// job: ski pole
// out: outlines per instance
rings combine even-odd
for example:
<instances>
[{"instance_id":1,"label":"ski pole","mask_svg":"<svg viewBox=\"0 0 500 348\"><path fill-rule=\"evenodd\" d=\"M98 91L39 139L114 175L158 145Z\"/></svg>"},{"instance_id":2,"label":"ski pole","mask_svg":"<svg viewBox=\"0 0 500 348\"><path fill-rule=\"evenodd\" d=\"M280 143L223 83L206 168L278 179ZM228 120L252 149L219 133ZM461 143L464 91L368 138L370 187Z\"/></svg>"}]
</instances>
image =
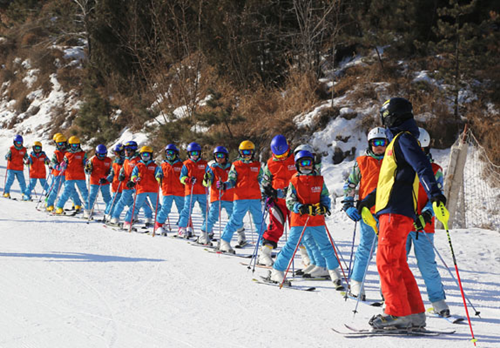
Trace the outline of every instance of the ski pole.
<instances>
[{"instance_id":1,"label":"ski pole","mask_svg":"<svg viewBox=\"0 0 500 348\"><path fill-rule=\"evenodd\" d=\"M160 183L157 193L156 202L155 213L154 224L152 236L154 237L155 236L157 221L157 216L159 201L160 191L161 185Z\"/></svg>"},{"instance_id":2,"label":"ski pole","mask_svg":"<svg viewBox=\"0 0 500 348\"><path fill-rule=\"evenodd\" d=\"M47 175L45 187L44 185L43 189L41 195L40 195L35 208L38 209L38 206L44 196L46 196L50 189L51 185L52 186L51 184L49 188L48 182L52 174L49 170L49 174Z\"/></svg>"},{"instance_id":3,"label":"ski pole","mask_svg":"<svg viewBox=\"0 0 500 348\"><path fill-rule=\"evenodd\" d=\"M262 238L263 233L262 228L265 222L268 212L268 204L269 200L268 198L265 202L263 209L262 216L262 220L260 229L258 233L259 233L252 256L249 263L247 267L248 269L252 269L252 272L255 272L256 265L259 245ZM253 262L253 269L251 266Z\"/></svg>"},{"instance_id":4,"label":"ski pole","mask_svg":"<svg viewBox=\"0 0 500 348\"><path fill-rule=\"evenodd\" d=\"M344 266L343 268L342 265L341 261L339 257L340 252L337 252L337 248L335 243L332 237L326 224L325 222L325 229L327 233L329 239L335 253L337 260L342 271L342 273L347 284L348 289L349 287L349 282L344 270ZM344 261L343 258L342 261Z\"/></svg>"},{"instance_id":5,"label":"ski pole","mask_svg":"<svg viewBox=\"0 0 500 348\"><path fill-rule=\"evenodd\" d=\"M361 294L364 288L364 286L368 269L372 258L375 244L377 239L375 237L372 242L372 246L371 247L368 261L364 271L363 278L361 283L360 292L358 295L356 302L355 308L353 311L354 314L353 317L354 318L357 312L357 309L361 298ZM347 298L347 292L346 294L346 300Z\"/></svg>"},{"instance_id":6,"label":"ski pole","mask_svg":"<svg viewBox=\"0 0 500 348\"><path fill-rule=\"evenodd\" d=\"M283 280L280 284L279 286L280 290L282 288L289 270L291 266L296 253L299 247L304 234L307 227L308 222L310 218L310 215L308 215L302 231L294 251L290 260L287 268L284 275Z\"/></svg>"},{"instance_id":7,"label":"ski pole","mask_svg":"<svg viewBox=\"0 0 500 348\"><path fill-rule=\"evenodd\" d=\"M353 258L354 250L355 239L356 235L357 222L356 220L354 226L353 237L351 247L349 263L348 270L348 276L350 277L352 273L352 262Z\"/></svg>"},{"instance_id":8,"label":"ski pole","mask_svg":"<svg viewBox=\"0 0 500 348\"><path fill-rule=\"evenodd\" d=\"M133 202L132 211L131 220L129 229L129 233L133 232L132 231L132 229L134 218L134 214L136 201L137 195L137 191L138 190L134 189L135 190L134 194L134 198Z\"/></svg>"},{"instance_id":9,"label":"ski pole","mask_svg":"<svg viewBox=\"0 0 500 348\"><path fill-rule=\"evenodd\" d=\"M116 199L119 193L120 189L122 185L122 181L120 181L116 191L115 192L112 203L111 204L110 208L108 212L109 215L111 216L114 206Z\"/></svg>"},{"instance_id":10,"label":"ski pole","mask_svg":"<svg viewBox=\"0 0 500 348\"><path fill-rule=\"evenodd\" d=\"M193 202L193 197L194 183L192 183L191 186L190 199L189 208L188 223L188 227L191 226L192 228L192 220L191 216L194 203ZM192 235L194 235L194 228L193 226L193 231Z\"/></svg>"},{"instance_id":11,"label":"ski pole","mask_svg":"<svg viewBox=\"0 0 500 348\"><path fill-rule=\"evenodd\" d=\"M91 219L94 209L96 203L98 199L99 194L101 187L102 184L99 184L97 191L97 193L95 198L92 204L92 207L89 213L89 217L88 218L87 223L88 225L91 220ZM90 197L90 192L89 195Z\"/></svg>"},{"instance_id":12,"label":"ski pole","mask_svg":"<svg viewBox=\"0 0 500 348\"><path fill-rule=\"evenodd\" d=\"M4 179L4 180L3 194L5 194L5 190L6 182L7 177L8 169L6 169Z\"/></svg>"},{"instance_id":13,"label":"ski pole","mask_svg":"<svg viewBox=\"0 0 500 348\"><path fill-rule=\"evenodd\" d=\"M433 202L433 209L437 218L443 225L446 231L449 244L456 272L460 290L461 292L463 303L466 313L469 326L472 338L471 340L474 344L476 346L477 339L475 338L470 318L468 310L464 292L461 281L458 268L456 259L452 244L451 238L448 227L449 212L441 201L438 206L437 202Z\"/></svg>"},{"instance_id":14,"label":"ski pole","mask_svg":"<svg viewBox=\"0 0 500 348\"><path fill-rule=\"evenodd\" d=\"M455 282L457 286L459 288L459 284L456 278L453 274L448 266L435 246L431 241L429 237L425 231L422 231L424 235L432 246L434 250L447 270L451 277ZM477 310L471 302L468 296L467 296L464 291L464 294L469 304L473 309L475 311L475 315L479 317L480 317L480 311Z\"/></svg>"},{"instance_id":15,"label":"ski pole","mask_svg":"<svg viewBox=\"0 0 500 348\"><path fill-rule=\"evenodd\" d=\"M219 189L219 205L218 214L219 224L218 243L217 242L219 250L220 248L220 244L222 233L222 223L221 218L222 204L221 200L222 196L222 191L223 190Z\"/></svg>"}]
</instances>

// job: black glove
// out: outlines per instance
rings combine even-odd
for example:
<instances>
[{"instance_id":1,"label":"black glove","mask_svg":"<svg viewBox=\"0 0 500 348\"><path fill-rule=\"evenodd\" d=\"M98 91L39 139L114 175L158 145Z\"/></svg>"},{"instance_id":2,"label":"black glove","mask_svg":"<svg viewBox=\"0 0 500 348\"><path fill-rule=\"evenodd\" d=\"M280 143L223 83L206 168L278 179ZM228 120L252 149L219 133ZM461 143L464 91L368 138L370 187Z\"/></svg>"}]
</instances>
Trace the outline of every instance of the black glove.
<instances>
[{"instance_id":1,"label":"black glove","mask_svg":"<svg viewBox=\"0 0 500 348\"><path fill-rule=\"evenodd\" d=\"M437 194L439 195L436 195L431 198L431 202L433 203L437 203L438 207L439 206L441 202L446 206L447 201L446 197L442 194Z\"/></svg>"},{"instance_id":2,"label":"black glove","mask_svg":"<svg viewBox=\"0 0 500 348\"><path fill-rule=\"evenodd\" d=\"M363 208L364 207L368 207L366 208L371 209L375 204L375 202L376 196L374 192L372 192L362 200L359 200L357 204L357 208L358 212L361 212Z\"/></svg>"},{"instance_id":3,"label":"black glove","mask_svg":"<svg viewBox=\"0 0 500 348\"><path fill-rule=\"evenodd\" d=\"M424 230L426 224L431 222L433 217L432 213L428 210L425 211L421 213L423 214L417 216L414 222L414 226L416 231L420 231Z\"/></svg>"},{"instance_id":4,"label":"black glove","mask_svg":"<svg viewBox=\"0 0 500 348\"><path fill-rule=\"evenodd\" d=\"M118 179L120 181L124 181L125 179L125 175L123 174L119 174Z\"/></svg>"},{"instance_id":5,"label":"black glove","mask_svg":"<svg viewBox=\"0 0 500 348\"><path fill-rule=\"evenodd\" d=\"M273 199L277 199L277 197L278 193L276 189L275 189L270 185L268 185L263 187L264 189L264 194L268 197Z\"/></svg>"},{"instance_id":6,"label":"black glove","mask_svg":"<svg viewBox=\"0 0 500 348\"><path fill-rule=\"evenodd\" d=\"M135 187L136 183L132 181L128 181L130 182L126 182L128 183L126 184L127 188L131 188Z\"/></svg>"},{"instance_id":7,"label":"black glove","mask_svg":"<svg viewBox=\"0 0 500 348\"><path fill-rule=\"evenodd\" d=\"M105 178L101 178L100 180L99 178L99 184L101 184L102 185L107 183L109 181Z\"/></svg>"},{"instance_id":8,"label":"black glove","mask_svg":"<svg viewBox=\"0 0 500 348\"><path fill-rule=\"evenodd\" d=\"M305 214L313 216L315 215L315 208L313 205L307 204L303 204L299 209L300 216Z\"/></svg>"},{"instance_id":9,"label":"black glove","mask_svg":"<svg viewBox=\"0 0 500 348\"><path fill-rule=\"evenodd\" d=\"M329 208L322 204L318 204L320 205L316 206L316 212L315 210L316 215L331 215L330 210L329 212Z\"/></svg>"}]
</instances>

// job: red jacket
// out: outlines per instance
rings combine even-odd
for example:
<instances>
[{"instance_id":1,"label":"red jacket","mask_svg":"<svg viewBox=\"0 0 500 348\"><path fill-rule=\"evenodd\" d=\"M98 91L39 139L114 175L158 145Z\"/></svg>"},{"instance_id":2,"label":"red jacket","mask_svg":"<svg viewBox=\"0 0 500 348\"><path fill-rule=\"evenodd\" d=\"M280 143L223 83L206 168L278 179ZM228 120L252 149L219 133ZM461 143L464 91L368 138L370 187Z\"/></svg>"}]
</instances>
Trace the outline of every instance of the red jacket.
<instances>
[{"instance_id":1,"label":"red jacket","mask_svg":"<svg viewBox=\"0 0 500 348\"><path fill-rule=\"evenodd\" d=\"M123 190L129 190L132 188L128 188L125 184L129 181L133 170L140 159L138 155L136 155L130 159L126 158L123 164L122 170L125 175L125 179L122 184L123 188Z\"/></svg>"},{"instance_id":2,"label":"red jacket","mask_svg":"<svg viewBox=\"0 0 500 348\"><path fill-rule=\"evenodd\" d=\"M11 157L8 161L7 168L9 170L23 171L24 169L23 164L24 166L23 159L26 157L27 153L27 149L24 147L18 150L13 144L10 148Z\"/></svg>"},{"instance_id":3,"label":"red jacket","mask_svg":"<svg viewBox=\"0 0 500 348\"><path fill-rule=\"evenodd\" d=\"M61 151L62 150L55 150L54 152L55 162L53 157L53 160L52 160L54 168L52 170L52 175L55 176L61 176L59 175L65 176L65 170L61 175L61 171L55 168L63 161L66 151L65 150Z\"/></svg>"},{"instance_id":4,"label":"red jacket","mask_svg":"<svg viewBox=\"0 0 500 348\"><path fill-rule=\"evenodd\" d=\"M321 202L321 193L323 188L324 180L322 176L310 175L296 175L292 177L291 182L295 188L298 201L302 204L316 204ZM318 215L314 216L297 214L292 211L291 214L291 226L304 226L308 218L307 226L323 226L325 223L324 215Z\"/></svg>"},{"instance_id":5,"label":"red jacket","mask_svg":"<svg viewBox=\"0 0 500 348\"><path fill-rule=\"evenodd\" d=\"M196 182L195 182L193 190L193 194L205 194L205 188L202 184L207 165L207 161L201 159L195 162L190 159L186 159L183 163L186 168L187 168L188 172L188 176L196 178ZM191 185L185 185L185 196L189 196L191 193Z\"/></svg>"},{"instance_id":6,"label":"red jacket","mask_svg":"<svg viewBox=\"0 0 500 348\"><path fill-rule=\"evenodd\" d=\"M210 193L210 202L212 203L219 200L219 192L216 187L217 181L221 180L224 182L228 180L228 174L231 168L229 165L227 169L223 169L217 165L213 165L210 167L214 175L212 182ZM222 192L221 201L233 201L234 197L234 188L232 188Z\"/></svg>"},{"instance_id":7,"label":"red jacket","mask_svg":"<svg viewBox=\"0 0 500 348\"><path fill-rule=\"evenodd\" d=\"M361 175L361 179L359 187L359 199L361 200L365 198L368 194L374 190L377 186L380 171L382 163L382 159L377 159L373 157L368 155L364 155L356 158ZM372 214L376 213L375 212L375 205L371 209Z\"/></svg>"},{"instance_id":8,"label":"red jacket","mask_svg":"<svg viewBox=\"0 0 500 348\"><path fill-rule=\"evenodd\" d=\"M125 186L125 182L121 182L121 186L119 179L118 179L120 171L123 165L115 161L112 165L113 172L114 174L112 182L112 192L122 192L123 190L123 186Z\"/></svg>"},{"instance_id":9,"label":"red jacket","mask_svg":"<svg viewBox=\"0 0 500 348\"><path fill-rule=\"evenodd\" d=\"M249 163L246 163L241 160L238 160L233 163L234 171L235 169L237 173L237 179L234 194L234 200L253 199L262 199L262 196L258 179L261 168L261 163L258 161L253 161Z\"/></svg>"},{"instance_id":10,"label":"red jacket","mask_svg":"<svg viewBox=\"0 0 500 348\"><path fill-rule=\"evenodd\" d=\"M272 156L267 162L267 166L272 175L272 187L275 189L279 189L283 190L284 188L288 187L290 180L297 171L295 165L294 156L290 156L282 161L275 161Z\"/></svg>"},{"instance_id":11,"label":"red jacket","mask_svg":"<svg viewBox=\"0 0 500 348\"><path fill-rule=\"evenodd\" d=\"M45 179L46 175L46 162L49 160L44 152L40 152L38 157L33 151L30 155L30 178L39 179Z\"/></svg>"},{"instance_id":12,"label":"red jacket","mask_svg":"<svg viewBox=\"0 0 500 348\"><path fill-rule=\"evenodd\" d=\"M140 161L136 164L138 171L138 176L141 180L137 181L136 189L136 193L139 194L147 192L154 192L154 193L158 192L159 185L155 177L155 172L158 165L154 161L150 161L147 165L144 162Z\"/></svg>"},{"instance_id":13,"label":"red jacket","mask_svg":"<svg viewBox=\"0 0 500 348\"><path fill-rule=\"evenodd\" d=\"M92 167L92 172L90 176L90 185L99 185L99 180L102 178L106 178L109 174L111 169L112 161L110 157L106 157L102 160L94 156L90 160ZM102 186L109 185L109 182L107 182Z\"/></svg>"},{"instance_id":14,"label":"red jacket","mask_svg":"<svg viewBox=\"0 0 500 348\"><path fill-rule=\"evenodd\" d=\"M420 215L423 209L429 200L424 188L423 187L421 183L419 185L418 199L417 208L417 213ZM435 217L433 217L430 223L427 223L424 229L425 232L430 233L434 233L435 231ZM439 170L443 170L442 169L439 165L435 163L431 163L434 174L436 174Z\"/></svg>"},{"instance_id":15,"label":"red jacket","mask_svg":"<svg viewBox=\"0 0 500 348\"><path fill-rule=\"evenodd\" d=\"M172 195L175 196L185 196L185 189L184 185L180 181L180 176L181 170L184 165L182 161L178 160L172 164L165 160L161 165L163 173L162 186L162 196L168 196Z\"/></svg>"},{"instance_id":16,"label":"red jacket","mask_svg":"<svg viewBox=\"0 0 500 348\"><path fill-rule=\"evenodd\" d=\"M64 156L67 160L67 167L65 171L66 175L66 180L85 180L85 176L84 167L86 158L84 151L79 151L74 153L72 152L66 152Z\"/></svg>"}]
</instances>

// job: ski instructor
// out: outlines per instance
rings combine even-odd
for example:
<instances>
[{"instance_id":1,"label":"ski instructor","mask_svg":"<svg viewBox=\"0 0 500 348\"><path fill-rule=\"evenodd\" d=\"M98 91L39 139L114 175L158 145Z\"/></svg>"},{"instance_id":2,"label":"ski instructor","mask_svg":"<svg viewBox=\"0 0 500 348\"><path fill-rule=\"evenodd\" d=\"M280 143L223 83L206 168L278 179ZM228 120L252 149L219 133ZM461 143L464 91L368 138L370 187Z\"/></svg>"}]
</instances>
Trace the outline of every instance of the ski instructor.
<instances>
[{"instance_id":1,"label":"ski instructor","mask_svg":"<svg viewBox=\"0 0 500 348\"><path fill-rule=\"evenodd\" d=\"M358 204L358 208L360 212L364 206L369 208L374 205L376 214L379 219L379 249L377 255L377 265L381 280L381 286L386 305L385 315L378 315L371 318L369 324L375 329L425 327L425 308L415 279L407 264L405 248L408 234L412 229L416 214L419 186L419 179L431 201L446 204L446 200L437 183L430 163L418 142L419 131L413 116L412 104L404 98L392 98L383 104L380 113L382 123L387 129L386 133L390 142L387 147L381 168L377 188Z\"/></svg>"}]
</instances>

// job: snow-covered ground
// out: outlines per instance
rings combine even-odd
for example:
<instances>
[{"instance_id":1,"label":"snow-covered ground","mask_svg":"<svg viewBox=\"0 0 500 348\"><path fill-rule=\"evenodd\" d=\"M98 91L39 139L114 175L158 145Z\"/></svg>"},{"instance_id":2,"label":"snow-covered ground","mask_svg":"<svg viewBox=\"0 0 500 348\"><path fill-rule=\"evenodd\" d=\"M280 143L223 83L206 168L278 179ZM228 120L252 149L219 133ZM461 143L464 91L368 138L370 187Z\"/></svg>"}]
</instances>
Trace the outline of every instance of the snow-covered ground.
<instances>
[{"instance_id":1,"label":"snow-covered ground","mask_svg":"<svg viewBox=\"0 0 500 348\"><path fill-rule=\"evenodd\" d=\"M381 313L381 309L360 304L354 317L355 300L345 300L328 282L306 281L296 278L293 283L318 287L316 292L295 291L256 284L251 278L267 274L267 269L257 268L254 274L245 267L246 259L209 253L182 240L135 233L118 232L99 223L68 217L53 217L35 209L36 202L24 202L0 199L0 230L2 243L0 249L0 347L73 347L317 347L472 347L468 324L453 325L442 319L428 318L428 329L456 329L455 335L430 338L401 338L387 337L347 339L331 331L332 327L344 330L343 323L364 329L372 315ZM500 235L493 231L476 229L472 230L451 230L451 235L465 292L482 317L475 317L473 309L469 309L478 347L500 347ZM354 223L347 220L337 204L327 224L347 264L349 260ZM438 260L452 312L459 315L465 315L459 290L450 275ZM438 230L435 244L449 267L453 266L445 231ZM4 176L6 163L3 156L11 142L11 131L0 130L0 177ZM345 163L343 167L327 165L325 169L330 187L337 189L342 172L351 166ZM379 299L377 276L372 262L367 279L367 297L373 299ZM426 307L430 306L414 257L410 256L409 261L420 285ZM13 197L21 198L16 182L11 192ZM199 232L200 214L195 210L195 227ZM245 254L253 252L251 246L240 251ZM249 233L248 239L255 241L255 233ZM299 257L294 266L301 267Z\"/></svg>"}]
</instances>

